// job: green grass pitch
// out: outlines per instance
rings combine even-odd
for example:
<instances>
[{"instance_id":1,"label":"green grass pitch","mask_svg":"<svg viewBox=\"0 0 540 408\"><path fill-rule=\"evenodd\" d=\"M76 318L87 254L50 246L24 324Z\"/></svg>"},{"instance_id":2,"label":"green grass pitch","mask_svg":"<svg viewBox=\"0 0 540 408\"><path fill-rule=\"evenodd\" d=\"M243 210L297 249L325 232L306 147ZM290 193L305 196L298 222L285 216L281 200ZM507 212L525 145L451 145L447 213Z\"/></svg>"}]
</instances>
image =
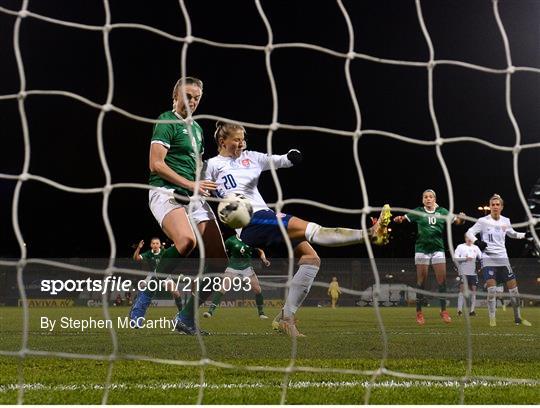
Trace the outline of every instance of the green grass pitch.
<instances>
[{"instance_id":1,"label":"green grass pitch","mask_svg":"<svg viewBox=\"0 0 540 408\"><path fill-rule=\"evenodd\" d=\"M202 355L200 340L163 329L117 330L119 360L113 363L107 399L108 404L194 404L202 393L202 404L279 404L283 395L283 381L287 383L285 401L289 404L363 404L370 376L353 372L357 370L375 370L380 367L384 347L373 308L303 308L298 312L299 327L308 337L298 339L295 366L316 368L317 372L291 372L286 378L283 372L244 370L245 366L283 369L291 363L292 339L272 331L269 320L259 320L253 308L222 308L212 320L201 319L203 328L213 334L203 338L206 357L212 361L235 366L226 369L215 365L196 366ZM28 355L22 360L5 352L18 352L21 348L22 308L0 308L0 404L17 403L19 370L21 366L24 379L24 404L98 404L102 402L109 366L108 360L69 358L71 353L108 357L114 350L108 329L92 329L85 332L75 329L55 329L54 333L40 329L40 317L103 318L101 308L30 308L29 350L68 353L64 357ZM472 375L499 379L469 382L464 389L464 404L535 404L539 403L540 358L540 308L524 308L523 315L533 323L532 327L514 326L512 310L498 312L498 326L493 328L488 327L487 311L479 308L478 316L471 318L472 350ZM467 367L467 343L465 319L455 317L452 324L444 325L434 307L426 309L426 326L417 327L414 308L380 308L388 338L388 354L385 367L393 372L418 375L458 378L465 375ZM440 380L381 375L370 390L369 404L460 404L461 383L445 379ZM151 308L148 315L150 319L173 316L173 309ZM112 317L127 315L128 308L109 308ZM506 382L506 378L530 379L534 382L515 384ZM323 372L324 369L352 370L352 373ZM193 362L190 366L174 364L179 361ZM278 310L267 309L270 317ZM133 359L135 355L148 360ZM205 385L201 391L201 380Z\"/></svg>"}]
</instances>

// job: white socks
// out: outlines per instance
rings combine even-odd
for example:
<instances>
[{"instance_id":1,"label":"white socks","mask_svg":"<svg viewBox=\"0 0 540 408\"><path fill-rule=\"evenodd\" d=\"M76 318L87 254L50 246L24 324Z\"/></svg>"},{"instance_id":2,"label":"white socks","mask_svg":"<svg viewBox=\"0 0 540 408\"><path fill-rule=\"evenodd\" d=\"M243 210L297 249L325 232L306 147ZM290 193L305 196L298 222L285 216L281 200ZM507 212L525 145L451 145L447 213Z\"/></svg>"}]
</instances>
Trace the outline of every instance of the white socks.
<instances>
[{"instance_id":1,"label":"white socks","mask_svg":"<svg viewBox=\"0 0 540 408\"><path fill-rule=\"evenodd\" d=\"M302 264L299 267L291 282L288 294L283 310L284 317L291 317L298 309L301 306L309 291L316 275L320 267L314 265Z\"/></svg>"},{"instance_id":2,"label":"white socks","mask_svg":"<svg viewBox=\"0 0 540 408\"><path fill-rule=\"evenodd\" d=\"M462 312L463 311L463 307L465 300L464 293L460 291L458 295L457 310ZM474 312L475 308L476 300L476 291L471 291L471 295L470 306L469 312Z\"/></svg>"},{"instance_id":3,"label":"white socks","mask_svg":"<svg viewBox=\"0 0 540 408\"><path fill-rule=\"evenodd\" d=\"M307 224L305 235L308 242L320 245L322 246L335 247L350 245L364 242L362 230L342 228L332 228L322 227L315 223L311 222Z\"/></svg>"},{"instance_id":4,"label":"white socks","mask_svg":"<svg viewBox=\"0 0 540 408\"><path fill-rule=\"evenodd\" d=\"M461 292L460 291L458 297L457 310L462 313L464 301L464 294Z\"/></svg>"},{"instance_id":5,"label":"white socks","mask_svg":"<svg viewBox=\"0 0 540 408\"><path fill-rule=\"evenodd\" d=\"M486 288L488 293L487 298L488 314L490 318L494 318L495 317L496 309L496 286Z\"/></svg>"},{"instance_id":6,"label":"white socks","mask_svg":"<svg viewBox=\"0 0 540 408\"><path fill-rule=\"evenodd\" d=\"M511 296L511 302L513 309L514 313L514 316L516 320L521 319L520 309L519 304L520 304L519 299L519 294L517 286L509 290L509 292Z\"/></svg>"}]
</instances>

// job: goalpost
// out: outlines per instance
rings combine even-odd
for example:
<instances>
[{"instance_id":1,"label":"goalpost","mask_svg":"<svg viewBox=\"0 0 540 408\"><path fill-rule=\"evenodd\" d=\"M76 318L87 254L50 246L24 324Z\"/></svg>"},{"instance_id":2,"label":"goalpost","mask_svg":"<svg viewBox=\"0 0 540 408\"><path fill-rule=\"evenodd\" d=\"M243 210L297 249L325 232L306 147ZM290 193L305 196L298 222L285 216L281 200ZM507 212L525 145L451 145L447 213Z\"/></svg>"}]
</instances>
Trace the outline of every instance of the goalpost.
<instances>
[{"instance_id":1,"label":"goalpost","mask_svg":"<svg viewBox=\"0 0 540 408\"><path fill-rule=\"evenodd\" d=\"M267 42L264 46L215 42L198 36L191 28L189 11L183 0L178 3L187 27L185 37L179 37L147 25L128 23L112 23L109 1L104 0L105 18L103 25L90 25L56 19L33 12L27 0L23 0L19 10L0 6L0 12L15 17L13 40L19 78L19 89L17 93L0 95L0 101L17 100L24 144L24 161L18 174L0 173L0 179L16 181L11 210L13 230L21 252L20 260L0 260L0 265L16 268L18 288L22 302L23 317L20 350L16 351L0 350L0 356L17 357L21 368L27 356L46 356L64 359L85 359L100 360L109 364L101 402L108 403L114 364L120 360L139 360L174 366L190 366L201 371L197 404L202 402L206 386L205 371L206 367L215 367L225 370L245 370L251 372L276 372L282 374L281 403L286 403L291 375L297 372L354 374L370 376L371 380L362 384L366 387L365 402L369 404L372 390L382 375L396 379L415 380L432 384L449 381L460 385L460 403L464 403L466 386L471 382L502 382L510 384L540 385L540 380L528 378L507 378L473 375L472 340L471 323L467 315L467 354L465 375L457 377L413 374L395 371L387 367L389 352L388 339L384 319L377 301L380 296L380 268L370 243L366 244L374 280L373 305L382 341L383 349L378 370L363 370L301 366L295 363L301 343L293 337L289 364L285 367L240 366L210 359L204 345L204 338L200 337L201 358L195 361L181 361L173 359L160 359L137 355L121 355L115 329L110 330L112 353L102 355L44 351L29 347L29 312L23 280L25 269L32 265L50 265L64 270L90 273L102 277L111 277L119 273L140 274L142 273L117 267L114 262L117 252L114 231L107 211L111 193L116 189L152 189L149 185L141 183L113 183L104 145L104 124L105 116L113 112L135 121L156 124L156 120L134 114L113 103L115 79L109 41L111 31L119 29L145 30L180 44L182 48L180 73L184 76L189 73L188 49L193 43L228 49L245 49L264 54L272 98L271 123L256 123L238 122L246 127L267 130L267 151L272 154L273 136L277 130L314 131L326 135L338 135L352 139L356 172L361 185L363 208L341 208L310 200L285 198L274 165L271 172L278 199L274 204L277 211L290 204L309 205L323 210L360 216L363 230L369 226L369 213L382 210L370 200L358 149L359 139L365 135L376 135L415 145L434 147L449 195L447 227L456 213L451 176L441 149L446 144L467 142L478 143L488 148L503 152L511 152L513 159L513 174L519 200L527 216L527 221L513 225L531 230L538 247L540 240L534 228L539 221L531 212L521 187L518 160L523 151L540 148L540 142L523 143L519 123L515 116L511 100L512 78L516 72L540 73L540 67L514 66L505 27L499 14L499 0L492 0L493 16L499 30L506 58L506 67L501 69L478 65L463 61L438 59L422 13L422 1L415 1L418 23L429 52L429 58L425 61L394 60L355 52L355 28L346 7L341 0L335 1L347 28L348 38L347 52L342 52L308 43L275 43L273 37L273 29L260 0L255 0L256 8L267 32ZM79 194L103 193L102 218L111 250L108 265L103 269L77 267L72 264L28 257L20 222L19 204L23 185L31 180L62 191ZM25 109L25 101L37 95L49 96L56 95L75 100L99 111L97 135L99 157L105 177L105 184L99 187L87 188L69 186L31 172L31 148L29 122ZM29 18L78 30L86 30L101 33L107 66L108 90L105 102L101 104L76 93L53 89L28 89L24 73L30 68L23 58L20 41L21 28ZM332 57L342 62L349 95L353 105L356 121L354 129L342 130L306 125L293 125L279 122L278 94L270 55L278 48L306 48ZM440 66L457 66L467 70L504 77L506 111L514 132L515 142L511 147L499 145L470 136L448 138L441 134L437 110L434 104L434 69ZM351 76L351 62L361 60L427 71L428 105L435 136L432 140L419 140L408 136L379 129L367 129L363 127L362 114ZM26 383L23 370L18 369L18 404L25 403ZM208 114L194 115L193 119L228 120L215 112ZM110 318L107 294L103 294L103 315ZM452 252L455 246L451 228L447 228L447 240ZM390 203L393 211L406 212L411 209ZM288 257L293 259L291 242L287 237ZM288 268L289 279L294 274L294 265L291 261ZM523 294L523 298L540 300L540 296ZM360 295L364 292L348 290L351 294ZM475 221L474 217L466 217L470 221ZM438 293L425 292L438 297ZM448 298L456 295L446 294Z\"/></svg>"}]
</instances>

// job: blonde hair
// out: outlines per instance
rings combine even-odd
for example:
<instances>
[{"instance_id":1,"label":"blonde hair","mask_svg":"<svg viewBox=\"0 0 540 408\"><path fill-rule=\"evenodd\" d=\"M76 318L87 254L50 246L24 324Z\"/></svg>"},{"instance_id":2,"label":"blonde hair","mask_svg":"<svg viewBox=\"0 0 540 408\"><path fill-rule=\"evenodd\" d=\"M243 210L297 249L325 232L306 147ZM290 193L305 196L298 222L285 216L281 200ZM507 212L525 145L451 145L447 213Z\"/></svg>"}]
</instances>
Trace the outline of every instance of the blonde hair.
<instances>
[{"instance_id":1,"label":"blonde hair","mask_svg":"<svg viewBox=\"0 0 540 408\"><path fill-rule=\"evenodd\" d=\"M219 140L227 138L231 133L236 130L240 130L246 133L244 126L237 124L226 122L220 121L216 121L216 129L214 135L214 139L219 149L220 146Z\"/></svg>"},{"instance_id":2,"label":"blonde hair","mask_svg":"<svg viewBox=\"0 0 540 408\"><path fill-rule=\"evenodd\" d=\"M176 83L173 88L172 97L173 100L177 99L177 95L180 87L184 85L193 85L198 86L201 90L202 92L203 88L203 83L200 79L193 77L187 76L189 77L181 77Z\"/></svg>"},{"instance_id":3,"label":"blonde hair","mask_svg":"<svg viewBox=\"0 0 540 408\"><path fill-rule=\"evenodd\" d=\"M437 197L437 196L434 190L430 189L426 189L422 194L422 196L427 193L432 193L435 198Z\"/></svg>"},{"instance_id":4,"label":"blonde hair","mask_svg":"<svg viewBox=\"0 0 540 408\"><path fill-rule=\"evenodd\" d=\"M491 198L489 200L490 205L492 201L495 200L499 200L502 206L503 204L504 206L504 201L502 197L498 194L493 194Z\"/></svg>"}]
</instances>

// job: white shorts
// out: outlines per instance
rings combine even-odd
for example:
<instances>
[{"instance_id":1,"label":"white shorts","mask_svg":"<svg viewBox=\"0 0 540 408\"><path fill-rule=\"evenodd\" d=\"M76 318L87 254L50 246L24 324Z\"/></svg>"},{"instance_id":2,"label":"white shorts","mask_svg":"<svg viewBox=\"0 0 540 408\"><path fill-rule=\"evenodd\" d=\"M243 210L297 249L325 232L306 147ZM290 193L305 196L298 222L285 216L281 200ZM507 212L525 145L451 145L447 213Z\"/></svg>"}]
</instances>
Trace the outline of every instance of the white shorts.
<instances>
[{"instance_id":1,"label":"white shorts","mask_svg":"<svg viewBox=\"0 0 540 408\"><path fill-rule=\"evenodd\" d=\"M443 251L438 251L431 253L418 253L420 252L415 253L415 265L421 265L440 264L445 263L445 255Z\"/></svg>"},{"instance_id":2,"label":"white shorts","mask_svg":"<svg viewBox=\"0 0 540 408\"><path fill-rule=\"evenodd\" d=\"M242 270L233 269L229 267L227 267L225 271L225 273L233 274L236 275L244 277L250 277L255 274L253 267L249 267Z\"/></svg>"},{"instance_id":3,"label":"white shorts","mask_svg":"<svg viewBox=\"0 0 540 408\"><path fill-rule=\"evenodd\" d=\"M149 190L149 205L152 213L161 227L164 217L173 210L179 208L185 208L187 213L189 203L184 204L177 202L173 196L169 194L175 191L172 189L159 188L158 190ZM201 222L216 219L214 214L211 208L207 202L201 199L200 201L194 203L193 210L189 217L197 224Z\"/></svg>"}]
</instances>

